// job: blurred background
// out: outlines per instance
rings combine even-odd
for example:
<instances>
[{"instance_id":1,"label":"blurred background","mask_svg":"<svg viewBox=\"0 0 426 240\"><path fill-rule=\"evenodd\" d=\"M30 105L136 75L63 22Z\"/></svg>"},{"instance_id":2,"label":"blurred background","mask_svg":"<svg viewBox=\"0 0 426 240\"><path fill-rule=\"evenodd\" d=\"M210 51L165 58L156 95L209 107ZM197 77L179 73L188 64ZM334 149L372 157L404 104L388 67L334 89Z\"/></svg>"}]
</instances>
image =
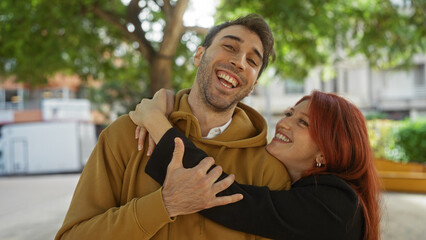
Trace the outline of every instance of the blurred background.
<instances>
[{"instance_id":1,"label":"blurred background","mask_svg":"<svg viewBox=\"0 0 426 240\"><path fill-rule=\"evenodd\" d=\"M260 111L267 121L271 132L284 110L315 89L339 94L350 100L362 110L368 122L369 134L382 184L384 209L382 225L382 239L421 239L426 233L423 224L426 220L426 0L266 0L260 1L238 0L71 0L31 0L25 1L1 0L0 5L0 239L51 239L61 225L79 175L102 130L119 116L133 109L142 98L151 96L160 88L178 90L191 87L196 72L191 58L210 27L218 23L251 13L259 13L269 23L275 38L276 60L266 69L254 91L244 102Z\"/></svg>"}]
</instances>

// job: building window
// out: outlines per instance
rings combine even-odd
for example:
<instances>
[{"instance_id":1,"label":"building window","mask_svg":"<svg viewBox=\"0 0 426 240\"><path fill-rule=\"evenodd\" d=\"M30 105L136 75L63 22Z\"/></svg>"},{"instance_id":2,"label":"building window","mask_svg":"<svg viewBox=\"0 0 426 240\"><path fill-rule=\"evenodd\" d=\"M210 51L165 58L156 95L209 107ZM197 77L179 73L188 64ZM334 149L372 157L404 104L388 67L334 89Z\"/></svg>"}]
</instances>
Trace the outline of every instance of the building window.
<instances>
[{"instance_id":1,"label":"building window","mask_svg":"<svg viewBox=\"0 0 426 240\"><path fill-rule=\"evenodd\" d=\"M349 75L348 70L344 70L343 82L342 86L343 84L343 91L344 93L348 93L349 77Z\"/></svg>"},{"instance_id":2,"label":"building window","mask_svg":"<svg viewBox=\"0 0 426 240\"><path fill-rule=\"evenodd\" d=\"M415 84L418 86L424 86L425 84L425 64L418 64L415 70Z\"/></svg>"},{"instance_id":3,"label":"building window","mask_svg":"<svg viewBox=\"0 0 426 240\"><path fill-rule=\"evenodd\" d=\"M285 93L288 94L301 94L305 93L304 83L302 82L298 82L290 79L286 79L285 82Z\"/></svg>"},{"instance_id":4,"label":"building window","mask_svg":"<svg viewBox=\"0 0 426 240\"><path fill-rule=\"evenodd\" d=\"M19 104L22 100L20 96L19 95L18 90L5 90L5 99L4 97L6 109L18 109Z\"/></svg>"},{"instance_id":5,"label":"building window","mask_svg":"<svg viewBox=\"0 0 426 240\"><path fill-rule=\"evenodd\" d=\"M332 81L332 92L337 93L338 91L338 82L337 78L334 78Z\"/></svg>"}]
</instances>

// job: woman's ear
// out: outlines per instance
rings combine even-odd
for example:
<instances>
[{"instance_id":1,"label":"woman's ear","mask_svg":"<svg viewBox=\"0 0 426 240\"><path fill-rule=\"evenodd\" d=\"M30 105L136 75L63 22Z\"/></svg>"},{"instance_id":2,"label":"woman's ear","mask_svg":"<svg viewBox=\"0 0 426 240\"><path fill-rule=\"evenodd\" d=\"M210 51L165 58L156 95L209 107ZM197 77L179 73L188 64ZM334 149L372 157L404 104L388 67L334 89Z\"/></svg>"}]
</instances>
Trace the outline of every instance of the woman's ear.
<instances>
[{"instance_id":1,"label":"woman's ear","mask_svg":"<svg viewBox=\"0 0 426 240\"><path fill-rule=\"evenodd\" d=\"M201 60L205 52L205 47L201 46L199 46L196 51L196 52L194 56L194 64L196 67L200 67L199 66L201 62Z\"/></svg>"},{"instance_id":2,"label":"woman's ear","mask_svg":"<svg viewBox=\"0 0 426 240\"><path fill-rule=\"evenodd\" d=\"M315 166L320 167L322 167L326 165L326 162L322 153L318 153L316 156L315 162Z\"/></svg>"}]
</instances>

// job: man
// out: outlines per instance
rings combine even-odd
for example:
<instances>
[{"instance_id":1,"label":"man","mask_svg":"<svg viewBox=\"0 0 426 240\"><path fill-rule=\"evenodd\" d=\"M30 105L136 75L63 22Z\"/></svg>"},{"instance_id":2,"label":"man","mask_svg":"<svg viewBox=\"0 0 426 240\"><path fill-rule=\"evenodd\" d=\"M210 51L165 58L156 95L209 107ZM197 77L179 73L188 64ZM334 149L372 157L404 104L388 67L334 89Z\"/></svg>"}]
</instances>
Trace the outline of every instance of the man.
<instances>
[{"instance_id":1,"label":"man","mask_svg":"<svg viewBox=\"0 0 426 240\"><path fill-rule=\"evenodd\" d=\"M198 69L196 79L190 92L180 91L175 98L174 110L168 118L174 126L183 132L199 147L215 158L217 165L221 166L226 172L235 174L235 178L241 183L269 187L273 189L283 189L288 187L289 182L286 170L280 163L267 154L264 148L266 141L266 122L257 112L238 102L252 92L258 78L273 54L273 39L271 31L262 18L256 15L249 15L242 18L216 26L209 32L202 46L198 48L193 60ZM196 213L174 217L180 214L169 214L167 207L170 203L163 196L162 187L144 172L149 157L145 149L138 152L134 138L135 126L126 114L118 119L103 131L93 152L81 176L62 227L57 234L56 239L214 239L254 239L258 237L229 229L213 222Z\"/></svg>"}]
</instances>

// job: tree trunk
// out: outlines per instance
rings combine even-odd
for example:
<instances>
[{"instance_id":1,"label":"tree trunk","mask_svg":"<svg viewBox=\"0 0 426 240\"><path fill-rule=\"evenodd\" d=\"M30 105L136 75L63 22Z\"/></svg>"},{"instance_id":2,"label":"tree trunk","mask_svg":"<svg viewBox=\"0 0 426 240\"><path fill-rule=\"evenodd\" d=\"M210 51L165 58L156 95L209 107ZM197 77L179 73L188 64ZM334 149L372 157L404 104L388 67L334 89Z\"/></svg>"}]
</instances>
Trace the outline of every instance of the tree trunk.
<instances>
[{"instance_id":1,"label":"tree trunk","mask_svg":"<svg viewBox=\"0 0 426 240\"><path fill-rule=\"evenodd\" d=\"M156 57L152 62L150 65L151 69L150 70L150 94L152 97L155 93L155 92L162 88L171 89L172 89L172 77L171 79L172 71L172 58L160 57Z\"/></svg>"}]
</instances>

